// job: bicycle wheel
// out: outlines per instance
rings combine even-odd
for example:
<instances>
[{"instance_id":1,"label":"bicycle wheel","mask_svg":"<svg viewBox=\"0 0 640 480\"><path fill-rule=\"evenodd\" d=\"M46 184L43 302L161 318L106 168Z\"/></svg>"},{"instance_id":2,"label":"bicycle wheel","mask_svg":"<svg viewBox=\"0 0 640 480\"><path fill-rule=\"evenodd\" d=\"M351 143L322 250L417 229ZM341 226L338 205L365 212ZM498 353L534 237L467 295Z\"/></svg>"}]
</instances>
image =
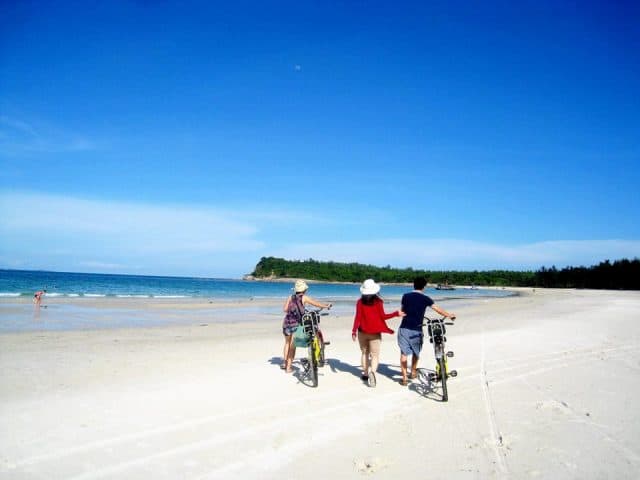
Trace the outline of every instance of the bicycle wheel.
<instances>
[{"instance_id":1,"label":"bicycle wheel","mask_svg":"<svg viewBox=\"0 0 640 480\"><path fill-rule=\"evenodd\" d=\"M325 345L323 336L321 331L319 329L317 332L318 346L319 344L318 366L320 367L324 367L325 363Z\"/></svg>"},{"instance_id":2,"label":"bicycle wheel","mask_svg":"<svg viewBox=\"0 0 640 480\"><path fill-rule=\"evenodd\" d=\"M316 354L317 344L317 338L314 337L309 346L309 373L312 387L318 387L318 363Z\"/></svg>"},{"instance_id":3,"label":"bicycle wheel","mask_svg":"<svg viewBox=\"0 0 640 480\"><path fill-rule=\"evenodd\" d=\"M439 364L440 377L442 385L442 401L444 402L448 401L447 380L446 359L443 357L441 357L438 362Z\"/></svg>"}]
</instances>

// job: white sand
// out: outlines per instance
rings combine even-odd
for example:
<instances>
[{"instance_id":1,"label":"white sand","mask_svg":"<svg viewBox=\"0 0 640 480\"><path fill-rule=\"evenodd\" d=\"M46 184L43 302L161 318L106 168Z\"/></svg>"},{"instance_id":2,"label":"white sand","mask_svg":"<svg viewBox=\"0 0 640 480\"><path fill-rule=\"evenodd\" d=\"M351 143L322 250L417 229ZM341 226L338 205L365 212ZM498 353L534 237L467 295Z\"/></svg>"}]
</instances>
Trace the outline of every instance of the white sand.
<instances>
[{"instance_id":1,"label":"white sand","mask_svg":"<svg viewBox=\"0 0 640 480\"><path fill-rule=\"evenodd\" d=\"M282 348L280 302L261 307L272 321L229 324L204 323L199 315L191 326L69 332L45 331L0 335L0 479L90 479L329 478L424 479L513 478L638 478L640 471L640 301L640 292L536 291L516 298L483 300L454 309L460 318L448 333L448 347L457 354L449 363L460 375L449 382L449 402L443 404L424 381L414 381L409 388L398 385L398 349L393 336L384 337L377 389L367 388L359 379L359 351L350 338L351 316L344 313L324 320L323 328L331 343L327 350L329 365L321 370L319 388L311 388L279 369ZM433 353L426 343L421 366L433 370ZM182 314L188 317L194 310L185 306Z\"/></svg>"}]
</instances>

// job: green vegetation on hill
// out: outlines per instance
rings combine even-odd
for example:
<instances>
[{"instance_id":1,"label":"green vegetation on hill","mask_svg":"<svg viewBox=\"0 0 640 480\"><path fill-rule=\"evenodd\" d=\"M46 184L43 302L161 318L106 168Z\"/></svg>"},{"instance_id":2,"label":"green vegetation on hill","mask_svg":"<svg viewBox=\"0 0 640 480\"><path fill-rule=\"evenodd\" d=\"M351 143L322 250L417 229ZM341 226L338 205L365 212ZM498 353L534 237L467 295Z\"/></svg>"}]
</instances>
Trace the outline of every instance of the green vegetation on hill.
<instances>
[{"instance_id":1,"label":"green vegetation on hill","mask_svg":"<svg viewBox=\"0 0 640 480\"><path fill-rule=\"evenodd\" d=\"M367 278L372 278L379 282L392 283L411 283L415 277L421 275L427 277L431 283L442 283L472 285L471 284L501 286L531 286L534 276L533 272L518 272L498 270L483 272L438 271L416 270L410 268L400 269L389 266L383 267L353 263L322 262L311 259L301 261L270 257L263 257L256 266L252 275L258 278L280 277L289 278L301 278L324 281L361 282Z\"/></svg>"},{"instance_id":2,"label":"green vegetation on hill","mask_svg":"<svg viewBox=\"0 0 640 480\"><path fill-rule=\"evenodd\" d=\"M418 275L424 276L432 283L447 283L455 285L510 286L576 288L595 288L640 290L640 259L631 260L623 259L610 264L608 260L592 267L568 267L558 271L554 266L549 269L544 267L535 272L527 271L494 270L488 271L436 271L392 268L391 266L380 267L355 263L322 262L311 259L305 260L288 260L272 257L262 257L251 274L257 278L300 278L322 281L360 282L367 278L372 278L379 282L392 283L410 283Z\"/></svg>"}]
</instances>

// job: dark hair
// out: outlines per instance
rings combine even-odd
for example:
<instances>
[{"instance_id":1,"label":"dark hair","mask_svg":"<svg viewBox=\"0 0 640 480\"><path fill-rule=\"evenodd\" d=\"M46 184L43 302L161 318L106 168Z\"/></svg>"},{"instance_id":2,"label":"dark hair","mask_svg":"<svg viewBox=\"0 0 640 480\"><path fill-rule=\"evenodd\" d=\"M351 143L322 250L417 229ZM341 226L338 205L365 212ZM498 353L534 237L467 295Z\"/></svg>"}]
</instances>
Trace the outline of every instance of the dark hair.
<instances>
[{"instance_id":1,"label":"dark hair","mask_svg":"<svg viewBox=\"0 0 640 480\"><path fill-rule=\"evenodd\" d=\"M367 305L373 305L375 302L377 298L379 298L377 294L371 294L367 295L362 295L361 298L362 304Z\"/></svg>"},{"instance_id":2,"label":"dark hair","mask_svg":"<svg viewBox=\"0 0 640 480\"><path fill-rule=\"evenodd\" d=\"M427 281L425 277L421 276L414 278L413 285L415 290L422 290L427 285Z\"/></svg>"}]
</instances>

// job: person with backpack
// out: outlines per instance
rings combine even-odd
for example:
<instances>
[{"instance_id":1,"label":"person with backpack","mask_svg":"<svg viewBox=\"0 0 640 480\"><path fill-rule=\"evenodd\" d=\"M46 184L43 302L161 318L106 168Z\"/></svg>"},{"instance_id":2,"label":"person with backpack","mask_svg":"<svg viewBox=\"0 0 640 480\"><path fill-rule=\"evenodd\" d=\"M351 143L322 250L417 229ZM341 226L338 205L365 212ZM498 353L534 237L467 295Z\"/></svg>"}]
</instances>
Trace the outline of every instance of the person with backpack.
<instances>
[{"instance_id":1,"label":"person with backpack","mask_svg":"<svg viewBox=\"0 0 640 480\"><path fill-rule=\"evenodd\" d=\"M296 280L294 287L294 294L288 297L284 305L284 309L285 315L282 329L284 337L283 362L280 367L290 374L293 370L291 365L295 357L295 345L293 341L293 335L300 324L305 310L305 305L309 304L319 308L330 308L333 304L320 302L305 294L309 288L304 280Z\"/></svg>"}]
</instances>

